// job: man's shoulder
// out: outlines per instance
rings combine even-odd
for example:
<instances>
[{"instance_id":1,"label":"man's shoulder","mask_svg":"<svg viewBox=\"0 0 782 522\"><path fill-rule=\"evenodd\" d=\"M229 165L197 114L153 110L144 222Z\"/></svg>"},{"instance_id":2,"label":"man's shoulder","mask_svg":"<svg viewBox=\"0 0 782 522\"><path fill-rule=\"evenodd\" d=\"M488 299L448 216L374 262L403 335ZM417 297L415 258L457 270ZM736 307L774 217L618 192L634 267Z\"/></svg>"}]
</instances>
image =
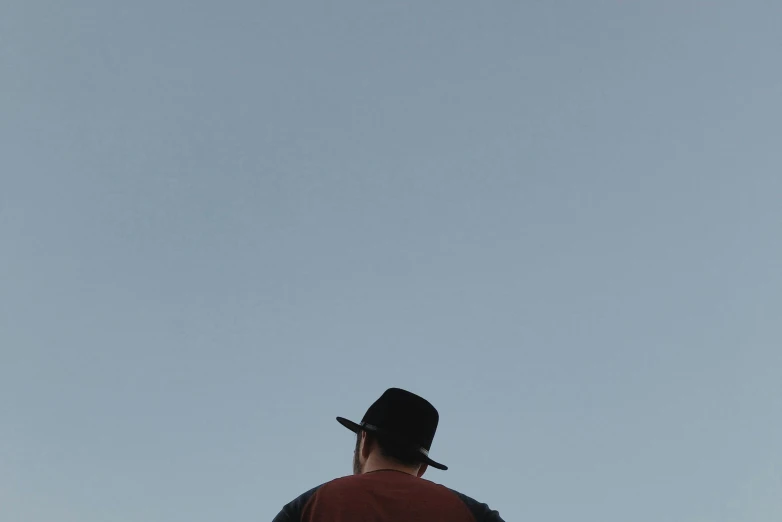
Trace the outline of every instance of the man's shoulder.
<instances>
[{"instance_id":1,"label":"man's shoulder","mask_svg":"<svg viewBox=\"0 0 782 522\"><path fill-rule=\"evenodd\" d=\"M448 488L453 493L462 501L469 510L477 522L504 522L500 516L498 511L491 509L486 503L482 503L458 491Z\"/></svg>"},{"instance_id":2,"label":"man's shoulder","mask_svg":"<svg viewBox=\"0 0 782 522\"><path fill-rule=\"evenodd\" d=\"M301 515L304 508L310 500L321 487L325 484L321 484L311 489L300 495L293 500L286 504L273 520L273 522L297 522L301 520Z\"/></svg>"},{"instance_id":3,"label":"man's shoulder","mask_svg":"<svg viewBox=\"0 0 782 522\"><path fill-rule=\"evenodd\" d=\"M350 475L348 476L340 477L323 483L308 490L303 493L283 506L281 510L273 520L273 522L300 522L304 511L309 502L313 500L316 494L327 486L343 486L349 484L355 480L355 476Z\"/></svg>"}]
</instances>

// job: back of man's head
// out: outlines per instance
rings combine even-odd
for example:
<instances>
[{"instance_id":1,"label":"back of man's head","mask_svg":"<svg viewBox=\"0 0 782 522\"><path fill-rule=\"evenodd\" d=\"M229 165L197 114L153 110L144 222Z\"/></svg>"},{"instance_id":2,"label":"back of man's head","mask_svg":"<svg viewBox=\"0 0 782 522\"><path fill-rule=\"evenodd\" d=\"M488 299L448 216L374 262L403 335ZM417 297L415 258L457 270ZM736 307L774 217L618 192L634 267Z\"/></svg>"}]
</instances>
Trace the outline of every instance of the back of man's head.
<instances>
[{"instance_id":1,"label":"back of man's head","mask_svg":"<svg viewBox=\"0 0 782 522\"><path fill-rule=\"evenodd\" d=\"M380 454L384 457L402 465L410 467L417 467L422 464L419 453L408 446L398 443L392 439L379 434L374 434L370 435L376 441Z\"/></svg>"},{"instance_id":2,"label":"back of man's head","mask_svg":"<svg viewBox=\"0 0 782 522\"><path fill-rule=\"evenodd\" d=\"M421 459L421 454L414 449L386 435L363 431L358 431L354 456L354 474L359 474L380 469L394 469L415 475L421 476L426 468Z\"/></svg>"}]
</instances>

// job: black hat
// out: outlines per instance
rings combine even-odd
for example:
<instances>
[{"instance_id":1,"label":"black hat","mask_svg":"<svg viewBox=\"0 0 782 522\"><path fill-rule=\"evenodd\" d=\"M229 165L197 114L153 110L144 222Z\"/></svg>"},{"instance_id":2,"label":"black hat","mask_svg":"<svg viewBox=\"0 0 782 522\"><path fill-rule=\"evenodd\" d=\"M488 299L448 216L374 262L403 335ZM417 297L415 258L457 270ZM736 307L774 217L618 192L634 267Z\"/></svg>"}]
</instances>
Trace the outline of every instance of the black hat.
<instances>
[{"instance_id":1,"label":"black hat","mask_svg":"<svg viewBox=\"0 0 782 522\"><path fill-rule=\"evenodd\" d=\"M385 435L419 453L421 462L438 469L447 470L447 466L430 459L429 453L439 420L439 414L432 404L421 397L410 392L396 388L391 388L384 392L382 396L369 407L360 424L353 422L342 417L337 417L338 422L355 433L362 431L372 432Z\"/></svg>"}]
</instances>

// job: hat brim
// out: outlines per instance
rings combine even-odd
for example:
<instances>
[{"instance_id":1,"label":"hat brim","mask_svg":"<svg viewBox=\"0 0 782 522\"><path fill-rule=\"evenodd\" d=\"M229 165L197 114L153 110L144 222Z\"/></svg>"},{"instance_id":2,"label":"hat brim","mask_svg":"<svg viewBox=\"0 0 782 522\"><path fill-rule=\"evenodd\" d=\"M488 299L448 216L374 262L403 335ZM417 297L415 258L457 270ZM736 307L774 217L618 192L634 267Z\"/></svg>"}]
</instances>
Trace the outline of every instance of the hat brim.
<instances>
[{"instance_id":1,"label":"hat brim","mask_svg":"<svg viewBox=\"0 0 782 522\"><path fill-rule=\"evenodd\" d=\"M362 431L374 432L378 430L368 428L342 417L336 417L336 420L342 425L354 433L358 433ZM448 467L431 459L431 458L426 455L422 454L420 456L423 463L440 470L447 470Z\"/></svg>"}]
</instances>

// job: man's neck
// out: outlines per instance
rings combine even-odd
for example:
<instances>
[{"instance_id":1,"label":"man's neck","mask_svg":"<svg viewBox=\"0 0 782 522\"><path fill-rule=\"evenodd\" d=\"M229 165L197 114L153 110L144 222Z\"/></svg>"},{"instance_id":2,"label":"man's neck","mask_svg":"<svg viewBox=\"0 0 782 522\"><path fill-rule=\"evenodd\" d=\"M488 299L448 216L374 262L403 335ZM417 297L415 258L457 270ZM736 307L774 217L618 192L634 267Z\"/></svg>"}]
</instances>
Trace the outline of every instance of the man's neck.
<instances>
[{"instance_id":1,"label":"man's neck","mask_svg":"<svg viewBox=\"0 0 782 522\"><path fill-rule=\"evenodd\" d=\"M387 470L392 471L397 471L411 475L417 476L419 466L412 467L403 465L397 462L388 459L376 457L373 454L366 462L362 471L364 473Z\"/></svg>"}]
</instances>

